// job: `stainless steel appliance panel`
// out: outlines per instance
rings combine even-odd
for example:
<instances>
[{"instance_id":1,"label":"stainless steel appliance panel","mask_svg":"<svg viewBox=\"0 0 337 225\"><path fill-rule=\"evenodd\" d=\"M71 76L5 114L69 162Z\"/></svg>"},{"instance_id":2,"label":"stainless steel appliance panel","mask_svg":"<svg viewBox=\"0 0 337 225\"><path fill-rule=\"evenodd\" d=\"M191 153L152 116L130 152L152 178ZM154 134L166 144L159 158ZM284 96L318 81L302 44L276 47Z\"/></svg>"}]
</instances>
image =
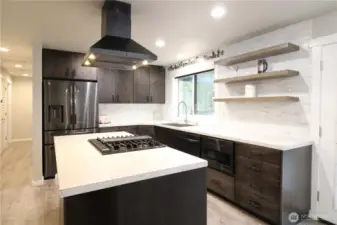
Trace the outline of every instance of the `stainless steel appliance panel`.
<instances>
[{"instance_id":1,"label":"stainless steel appliance panel","mask_svg":"<svg viewBox=\"0 0 337 225\"><path fill-rule=\"evenodd\" d=\"M73 117L74 123L74 129L93 128L98 126L97 116L98 111L97 96L97 82L82 82L74 82L73 88L74 98L74 113Z\"/></svg>"},{"instance_id":2,"label":"stainless steel appliance panel","mask_svg":"<svg viewBox=\"0 0 337 225\"><path fill-rule=\"evenodd\" d=\"M97 133L98 131L98 129L80 129L78 130L68 130L52 131L48 131L44 132L44 144L54 144L54 137L56 136L73 135L86 134L93 133Z\"/></svg>"},{"instance_id":3,"label":"stainless steel appliance panel","mask_svg":"<svg viewBox=\"0 0 337 225\"><path fill-rule=\"evenodd\" d=\"M44 92L44 130L60 130L73 129L73 125L71 119L72 109L72 92L71 94L72 86L72 82L68 81L48 80L44 80L43 84Z\"/></svg>"},{"instance_id":4,"label":"stainless steel appliance panel","mask_svg":"<svg viewBox=\"0 0 337 225\"><path fill-rule=\"evenodd\" d=\"M57 172L56 160L55 151L54 145L45 145L44 148L44 164L43 162L44 170L44 178L49 178L54 177Z\"/></svg>"}]
</instances>

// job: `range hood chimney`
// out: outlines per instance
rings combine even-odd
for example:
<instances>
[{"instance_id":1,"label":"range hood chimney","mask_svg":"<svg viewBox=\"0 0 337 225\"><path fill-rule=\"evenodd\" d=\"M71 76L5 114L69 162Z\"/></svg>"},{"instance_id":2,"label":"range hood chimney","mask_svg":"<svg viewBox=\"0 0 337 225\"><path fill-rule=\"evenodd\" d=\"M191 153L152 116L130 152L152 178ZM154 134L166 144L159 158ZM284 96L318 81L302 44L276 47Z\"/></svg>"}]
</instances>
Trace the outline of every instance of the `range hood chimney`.
<instances>
[{"instance_id":1,"label":"range hood chimney","mask_svg":"<svg viewBox=\"0 0 337 225\"><path fill-rule=\"evenodd\" d=\"M138 67L144 63L148 63L157 60L157 56L136 42L131 39L131 5L127 3L118 1L106 0L103 7L102 12L101 39L90 47L89 51L85 56L83 64L84 66L97 67L116 69L131 70L134 66Z\"/></svg>"}]
</instances>

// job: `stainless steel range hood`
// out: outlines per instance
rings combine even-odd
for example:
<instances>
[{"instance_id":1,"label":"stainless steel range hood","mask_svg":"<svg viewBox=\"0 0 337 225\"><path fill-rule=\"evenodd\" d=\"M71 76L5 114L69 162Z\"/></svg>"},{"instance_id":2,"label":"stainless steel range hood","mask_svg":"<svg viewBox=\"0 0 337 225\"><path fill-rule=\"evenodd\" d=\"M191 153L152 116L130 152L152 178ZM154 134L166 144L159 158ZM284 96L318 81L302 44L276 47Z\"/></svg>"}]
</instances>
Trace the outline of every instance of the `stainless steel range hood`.
<instances>
[{"instance_id":1,"label":"stainless steel range hood","mask_svg":"<svg viewBox=\"0 0 337 225\"><path fill-rule=\"evenodd\" d=\"M84 59L83 66L98 67L117 69L130 70L134 68L132 67L142 65L143 62L148 63L157 60L157 56L133 40L131 38L131 5L123 2L106 0L102 10L102 22L101 39L93 45L90 48Z\"/></svg>"}]
</instances>

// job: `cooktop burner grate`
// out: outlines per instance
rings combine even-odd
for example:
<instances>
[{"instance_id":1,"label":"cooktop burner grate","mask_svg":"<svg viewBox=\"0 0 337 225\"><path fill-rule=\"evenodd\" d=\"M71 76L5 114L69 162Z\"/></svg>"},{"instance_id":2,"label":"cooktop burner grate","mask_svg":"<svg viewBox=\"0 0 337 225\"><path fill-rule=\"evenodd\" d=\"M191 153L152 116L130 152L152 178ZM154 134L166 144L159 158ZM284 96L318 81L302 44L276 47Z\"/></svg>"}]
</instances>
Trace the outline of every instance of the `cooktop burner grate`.
<instances>
[{"instance_id":1,"label":"cooktop burner grate","mask_svg":"<svg viewBox=\"0 0 337 225\"><path fill-rule=\"evenodd\" d=\"M133 151L151 149L164 147L166 146L154 140L149 136L133 136L128 136L109 137L93 139L88 140L93 146L103 154L113 154Z\"/></svg>"}]
</instances>

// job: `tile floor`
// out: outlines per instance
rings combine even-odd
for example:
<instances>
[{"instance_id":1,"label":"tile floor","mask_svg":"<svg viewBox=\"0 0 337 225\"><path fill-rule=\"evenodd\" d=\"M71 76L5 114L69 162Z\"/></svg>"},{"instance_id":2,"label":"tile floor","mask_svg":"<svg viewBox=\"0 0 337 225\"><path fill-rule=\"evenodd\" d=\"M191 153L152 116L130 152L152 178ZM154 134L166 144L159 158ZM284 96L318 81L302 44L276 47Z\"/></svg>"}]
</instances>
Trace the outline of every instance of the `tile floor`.
<instances>
[{"instance_id":1,"label":"tile floor","mask_svg":"<svg viewBox=\"0 0 337 225\"><path fill-rule=\"evenodd\" d=\"M0 193L0 225L63 225L60 221L59 205L60 201L58 196L57 185L53 180L46 181L43 186L35 187L31 187L31 142L18 142L11 145L8 149L4 151L0 158L0 182L1 186ZM208 221L207 225L265 225L267 224L255 218L220 199L212 194L208 194ZM321 224L314 221L300 223L303 225L316 225Z\"/></svg>"}]
</instances>

